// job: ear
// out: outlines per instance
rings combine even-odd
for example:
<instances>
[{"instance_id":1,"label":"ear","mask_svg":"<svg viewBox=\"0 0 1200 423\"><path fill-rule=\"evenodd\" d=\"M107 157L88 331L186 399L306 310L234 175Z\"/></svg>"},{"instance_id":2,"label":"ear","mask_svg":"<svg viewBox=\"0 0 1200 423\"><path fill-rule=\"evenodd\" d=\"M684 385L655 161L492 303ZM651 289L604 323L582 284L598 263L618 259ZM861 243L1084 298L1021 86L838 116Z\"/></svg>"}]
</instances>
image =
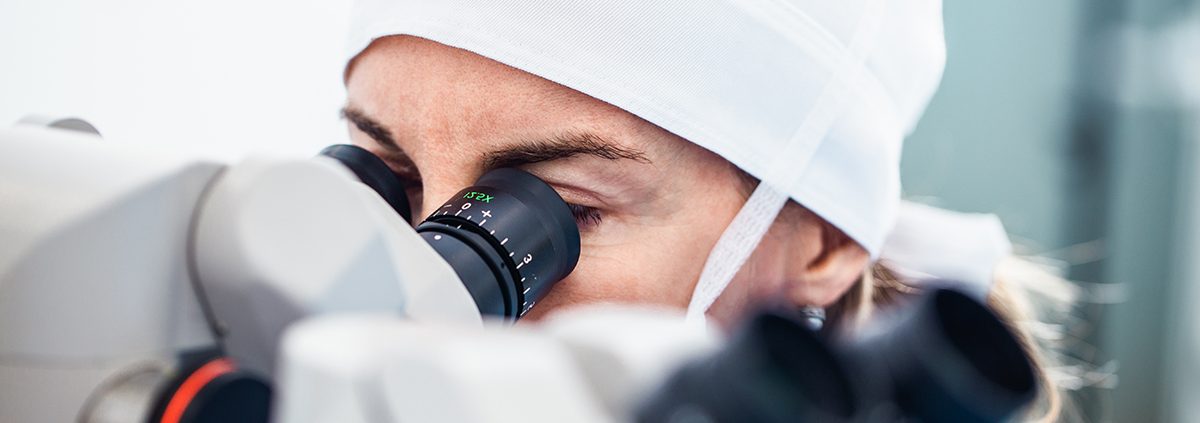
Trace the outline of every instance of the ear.
<instances>
[{"instance_id":1,"label":"ear","mask_svg":"<svg viewBox=\"0 0 1200 423\"><path fill-rule=\"evenodd\" d=\"M820 251L803 266L796 266L789 270L793 279L801 283L794 283L789 287L788 296L792 303L798 306L814 306L825 307L835 302L845 294L862 275L869 263L870 257L866 250L839 230L818 217L813 216L820 228Z\"/></svg>"}]
</instances>

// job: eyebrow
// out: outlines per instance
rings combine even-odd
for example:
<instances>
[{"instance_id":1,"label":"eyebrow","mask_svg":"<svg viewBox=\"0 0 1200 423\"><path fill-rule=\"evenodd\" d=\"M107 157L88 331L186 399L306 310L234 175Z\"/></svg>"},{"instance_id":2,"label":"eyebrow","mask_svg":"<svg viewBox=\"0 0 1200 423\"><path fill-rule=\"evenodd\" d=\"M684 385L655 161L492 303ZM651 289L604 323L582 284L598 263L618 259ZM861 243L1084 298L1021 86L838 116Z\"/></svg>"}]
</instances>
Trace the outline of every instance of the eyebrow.
<instances>
[{"instance_id":1,"label":"eyebrow","mask_svg":"<svg viewBox=\"0 0 1200 423\"><path fill-rule=\"evenodd\" d=\"M352 106L344 106L340 112L341 116L347 119L361 131L388 149L395 151L402 151L391 134L383 125L360 110Z\"/></svg>"},{"instance_id":2,"label":"eyebrow","mask_svg":"<svg viewBox=\"0 0 1200 423\"><path fill-rule=\"evenodd\" d=\"M420 182L422 178L413 161L398 144L387 129L377 121L355 107L347 105L341 109L341 115L382 146L385 150L382 154L385 161L391 164L395 172L407 181Z\"/></svg>"},{"instance_id":3,"label":"eyebrow","mask_svg":"<svg viewBox=\"0 0 1200 423\"><path fill-rule=\"evenodd\" d=\"M484 169L492 169L504 167L510 167L569 158L581 155L591 156L609 160L629 160L648 164L652 163L641 150L623 147L612 141L592 133L582 132L569 132L541 140L527 141L492 152L485 153L482 163Z\"/></svg>"},{"instance_id":4,"label":"eyebrow","mask_svg":"<svg viewBox=\"0 0 1200 423\"><path fill-rule=\"evenodd\" d=\"M489 170L504 167L514 167L541 162L564 159L581 155L591 156L609 160L629 160L648 164L652 163L641 150L623 147L611 140L589 132L568 132L545 139L525 141L496 151L485 153L482 162L482 169ZM402 168L416 168L402 149L383 125L357 108L348 105L342 108L341 115L370 137L398 156Z\"/></svg>"}]
</instances>

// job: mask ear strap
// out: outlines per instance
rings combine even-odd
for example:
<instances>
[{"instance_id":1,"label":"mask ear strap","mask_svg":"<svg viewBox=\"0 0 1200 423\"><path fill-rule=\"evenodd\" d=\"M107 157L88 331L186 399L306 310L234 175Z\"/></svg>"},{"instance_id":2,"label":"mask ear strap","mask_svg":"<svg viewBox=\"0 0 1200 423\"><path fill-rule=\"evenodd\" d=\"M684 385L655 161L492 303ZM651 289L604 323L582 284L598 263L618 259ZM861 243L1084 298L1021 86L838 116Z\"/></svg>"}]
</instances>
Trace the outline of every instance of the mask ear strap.
<instances>
[{"instance_id":1,"label":"mask ear strap","mask_svg":"<svg viewBox=\"0 0 1200 423\"><path fill-rule=\"evenodd\" d=\"M757 187L744 205L723 233L710 253L693 293L687 312L687 320L691 322L704 323L705 313L715 300L724 290L754 250L790 197L782 191L762 181Z\"/></svg>"}]
</instances>

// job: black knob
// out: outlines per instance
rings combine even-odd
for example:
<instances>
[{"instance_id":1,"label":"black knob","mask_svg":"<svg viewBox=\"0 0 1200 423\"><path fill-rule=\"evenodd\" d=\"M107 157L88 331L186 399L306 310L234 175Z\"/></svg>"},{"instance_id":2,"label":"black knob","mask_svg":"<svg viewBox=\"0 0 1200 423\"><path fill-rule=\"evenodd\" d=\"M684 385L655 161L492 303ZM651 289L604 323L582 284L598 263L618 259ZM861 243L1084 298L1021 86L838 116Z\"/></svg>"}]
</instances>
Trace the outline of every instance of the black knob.
<instances>
[{"instance_id":1,"label":"black knob","mask_svg":"<svg viewBox=\"0 0 1200 423\"><path fill-rule=\"evenodd\" d=\"M396 176L383 160L363 148L352 145L332 145L322 150L320 154L337 160L353 172L359 180L370 187L377 193L407 222L412 222L412 215L404 183L401 179Z\"/></svg>"}]
</instances>

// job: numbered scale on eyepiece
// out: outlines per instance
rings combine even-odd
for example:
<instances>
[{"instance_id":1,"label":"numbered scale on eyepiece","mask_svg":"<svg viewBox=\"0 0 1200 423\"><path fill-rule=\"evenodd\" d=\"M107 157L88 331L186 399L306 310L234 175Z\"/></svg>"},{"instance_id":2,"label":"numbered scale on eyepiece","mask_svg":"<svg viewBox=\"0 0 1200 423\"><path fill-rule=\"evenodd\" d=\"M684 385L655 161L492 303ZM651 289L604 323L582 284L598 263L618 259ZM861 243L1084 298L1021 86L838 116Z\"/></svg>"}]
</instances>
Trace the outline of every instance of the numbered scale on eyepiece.
<instances>
[{"instance_id":1,"label":"numbered scale on eyepiece","mask_svg":"<svg viewBox=\"0 0 1200 423\"><path fill-rule=\"evenodd\" d=\"M574 269L579 257L579 235L578 228L568 206L550 186L533 175L517 169L503 168L487 172L472 186L464 189L442 205L417 227L418 233L451 264L474 298L482 313L507 317L514 320L522 316L546 294L553 284L565 277Z\"/></svg>"}]
</instances>

